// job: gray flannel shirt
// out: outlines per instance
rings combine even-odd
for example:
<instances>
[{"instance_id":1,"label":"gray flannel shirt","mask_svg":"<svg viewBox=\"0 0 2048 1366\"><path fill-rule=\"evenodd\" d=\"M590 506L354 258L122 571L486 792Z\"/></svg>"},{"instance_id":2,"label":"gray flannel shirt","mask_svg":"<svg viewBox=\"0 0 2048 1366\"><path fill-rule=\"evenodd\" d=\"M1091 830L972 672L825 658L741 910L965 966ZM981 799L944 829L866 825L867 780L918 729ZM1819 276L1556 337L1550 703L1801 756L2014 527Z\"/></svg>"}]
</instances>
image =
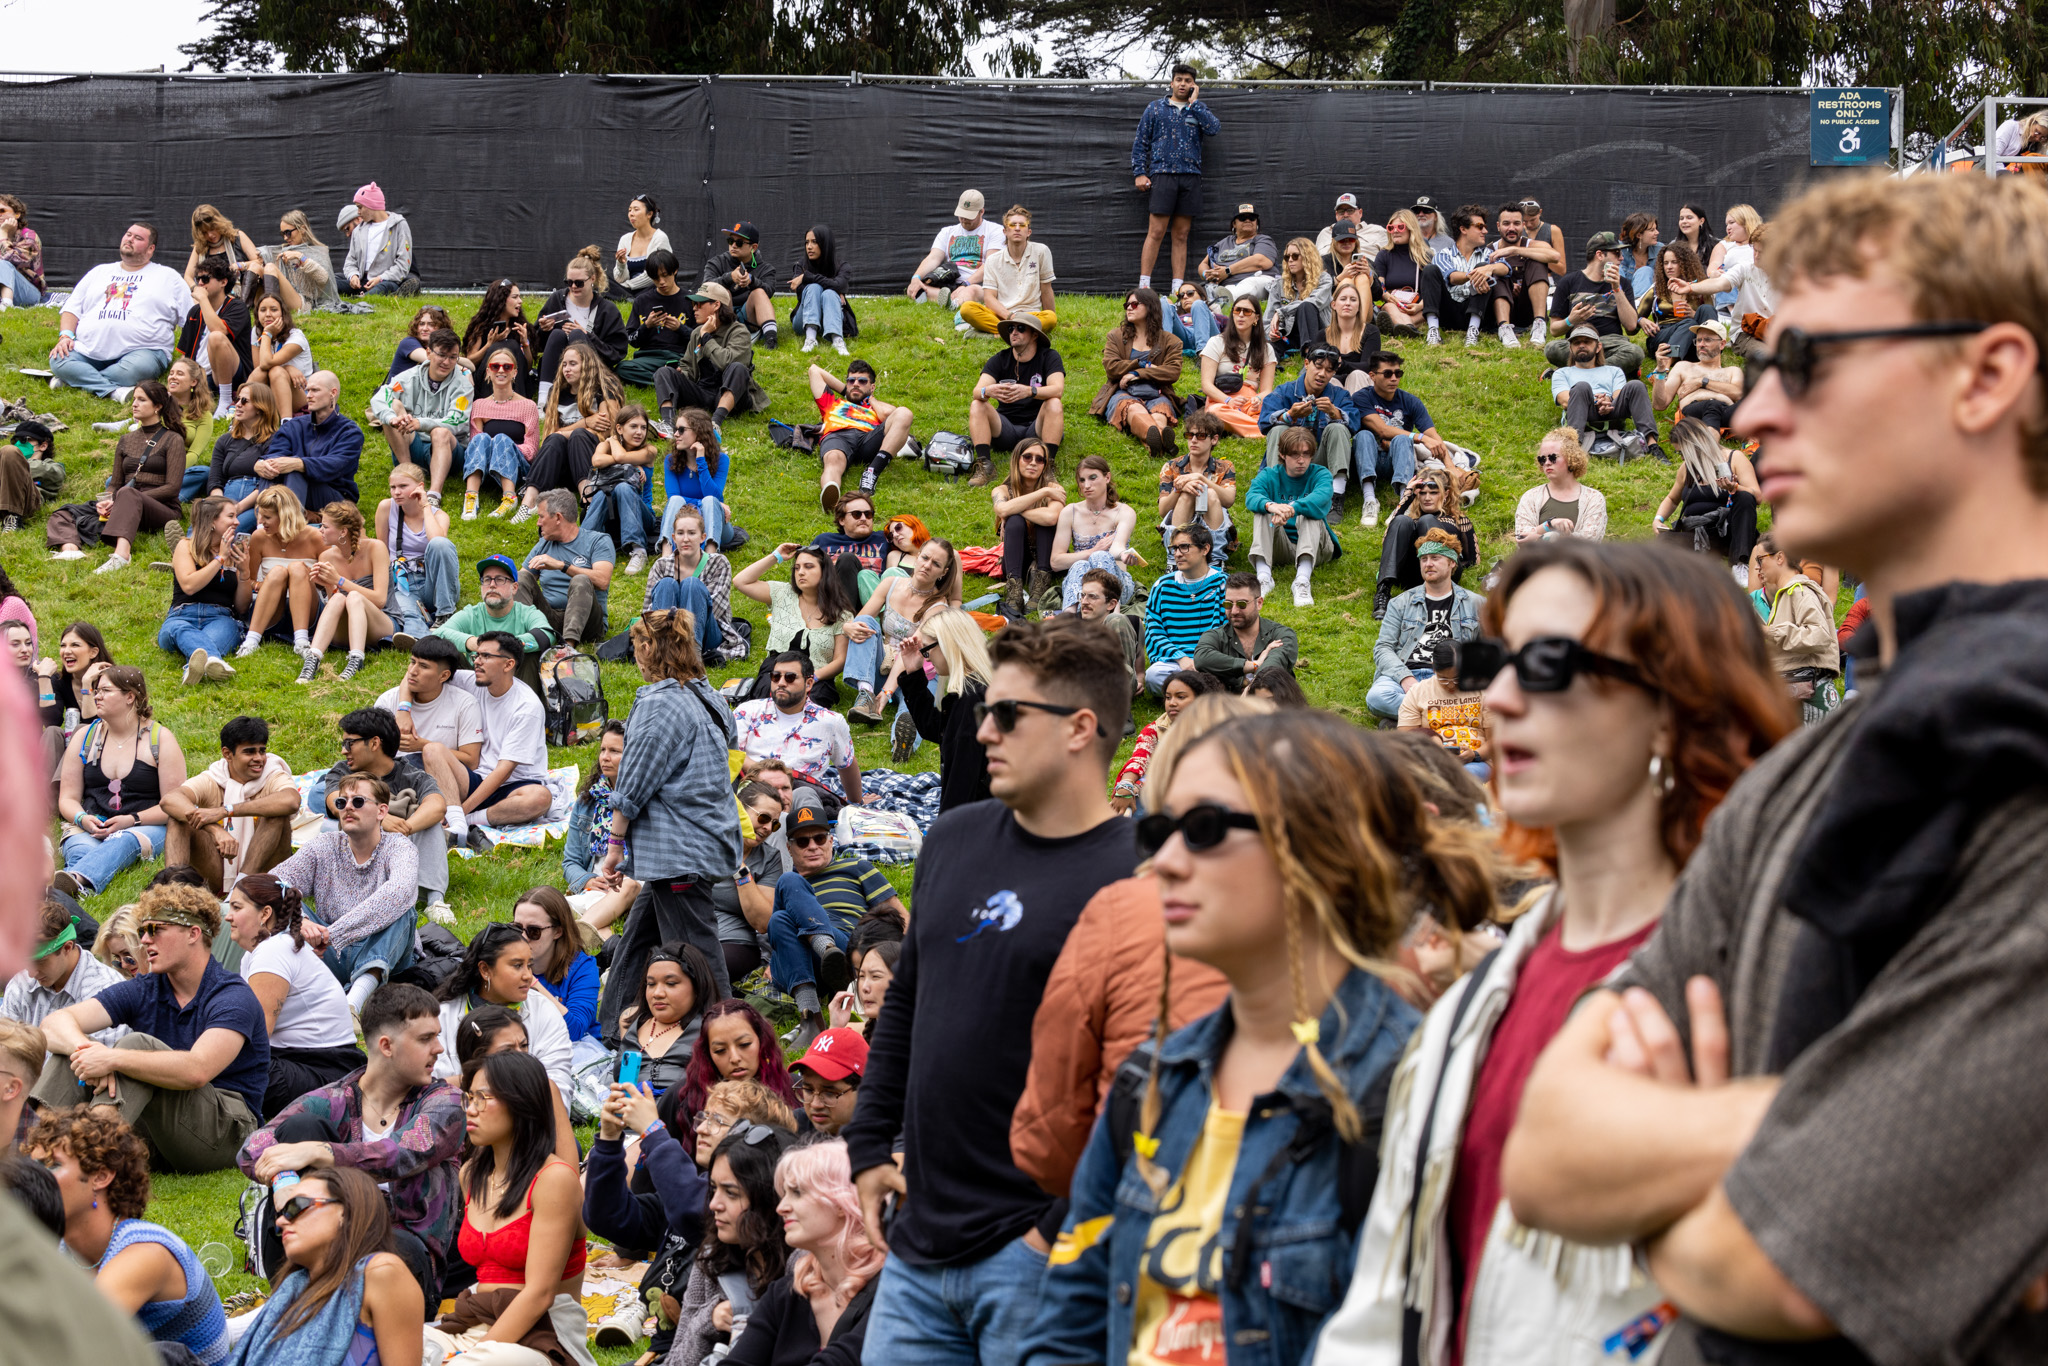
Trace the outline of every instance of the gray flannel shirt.
<instances>
[{"instance_id":1,"label":"gray flannel shirt","mask_svg":"<svg viewBox=\"0 0 2048 1366\"><path fill-rule=\"evenodd\" d=\"M686 876L714 880L732 876L744 855L726 756L737 740L729 710L713 688L701 678L685 685L671 679L638 688L629 716L625 751L613 792L613 807L630 821L625 869L638 880Z\"/></svg>"}]
</instances>

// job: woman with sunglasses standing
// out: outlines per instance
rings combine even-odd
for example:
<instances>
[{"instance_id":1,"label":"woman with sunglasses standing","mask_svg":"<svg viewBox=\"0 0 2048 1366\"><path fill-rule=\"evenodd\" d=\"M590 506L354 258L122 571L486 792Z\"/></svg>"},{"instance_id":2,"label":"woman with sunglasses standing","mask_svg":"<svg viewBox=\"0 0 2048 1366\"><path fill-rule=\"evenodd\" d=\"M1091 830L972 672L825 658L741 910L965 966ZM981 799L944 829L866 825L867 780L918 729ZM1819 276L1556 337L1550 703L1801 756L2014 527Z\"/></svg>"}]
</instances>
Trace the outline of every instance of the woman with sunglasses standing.
<instances>
[{"instance_id":1,"label":"woman with sunglasses standing","mask_svg":"<svg viewBox=\"0 0 2048 1366\"><path fill-rule=\"evenodd\" d=\"M306 1173L276 1210L276 1224L286 1260L282 1279L240 1337L224 1366L292 1366L316 1362L352 1366L407 1366L421 1358L426 1307L421 1284L392 1249L389 1204L373 1176L348 1166Z\"/></svg>"},{"instance_id":2,"label":"woman with sunglasses standing","mask_svg":"<svg viewBox=\"0 0 2048 1366\"><path fill-rule=\"evenodd\" d=\"M1545 434L1539 444L1536 461L1545 481L1523 493L1516 508L1514 538L1524 544L1558 535L1567 535L1594 542L1604 539L1608 513L1603 493L1579 482L1589 463L1576 430L1563 425Z\"/></svg>"},{"instance_id":3,"label":"woman with sunglasses standing","mask_svg":"<svg viewBox=\"0 0 2048 1366\"><path fill-rule=\"evenodd\" d=\"M495 923L476 934L455 973L438 990L444 1052L436 1064L436 1075L452 1080L459 1075L459 1035L465 1016L484 1005L498 1005L513 1011L526 1026L530 1051L540 1062L562 1098L570 1096L572 1084L572 1047L561 1006L545 991L535 993L534 952L522 929L513 924Z\"/></svg>"},{"instance_id":4,"label":"woman with sunglasses standing","mask_svg":"<svg viewBox=\"0 0 2048 1366\"><path fill-rule=\"evenodd\" d=\"M1136 835L1158 885L1166 925L1159 1016L1152 1040L1125 1062L1074 1176L1069 1216L1045 1276L1037 1321L1020 1359L1029 1366L1072 1361L1193 1360L1196 1347L1239 1366L1300 1363L1337 1300L1380 1143L1376 1116L1417 1015L1389 986L1390 960L1416 911L1428 904L1457 925L1479 924L1494 912L1492 853L1477 829L1434 820L1392 747L1331 714L1279 712L1230 720L1183 749ZM1230 982L1221 1009L1167 1036L1174 955L1210 965Z\"/></svg>"},{"instance_id":5,"label":"woman with sunglasses standing","mask_svg":"<svg viewBox=\"0 0 2048 1366\"><path fill-rule=\"evenodd\" d=\"M520 1366L539 1357L594 1366L588 1343L588 1320L579 1298L587 1252L580 1212L581 1192L575 1165L556 1155L547 1072L531 1055L507 1051L474 1060L463 1069L466 1129L473 1150L460 1171L465 1203L457 1244L461 1256L476 1272L476 1283L458 1296L450 1313L424 1332L426 1344L471 1366Z\"/></svg>"},{"instance_id":6,"label":"woman with sunglasses standing","mask_svg":"<svg viewBox=\"0 0 2048 1366\"><path fill-rule=\"evenodd\" d=\"M1531 1069L1578 999L1646 941L1708 818L1740 775L1792 726L1788 704L1743 597L1707 563L1645 544L1594 545L1566 536L1518 552L1482 609L1482 637L1460 647L1460 687L1484 687L1504 850L1554 870L1556 883L1514 922L1503 948L1439 999L1396 1080L1386 1120L1386 1160L1363 1232L1351 1292L1323 1334L1315 1361L1324 1365L1401 1361L1404 1310L1420 1309L1422 1359L1485 1366L1541 1359L1566 1364L1610 1361L1602 1339L1625 1326L1652 1337L1665 1325L1660 1292L1637 1268L1629 1246L1590 1247L1521 1228L1501 1195L1501 1155Z\"/></svg>"},{"instance_id":7,"label":"woman with sunglasses standing","mask_svg":"<svg viewBox=\"0 0 2048 1366\"><path fill-rule=\"evenodd\" d=\"M1747 587L1749 558L1758 538L1757 511L1762 496L1754 466L1747 454L1724 447L1715 431L1696 418L1680 418L1671 428L1671 442L1681 459L1672 487L1657 508L1653 525L1659 538L1680 540L1703 553L1724 556L1737 583Z\"/></svg>"}]
</instances>

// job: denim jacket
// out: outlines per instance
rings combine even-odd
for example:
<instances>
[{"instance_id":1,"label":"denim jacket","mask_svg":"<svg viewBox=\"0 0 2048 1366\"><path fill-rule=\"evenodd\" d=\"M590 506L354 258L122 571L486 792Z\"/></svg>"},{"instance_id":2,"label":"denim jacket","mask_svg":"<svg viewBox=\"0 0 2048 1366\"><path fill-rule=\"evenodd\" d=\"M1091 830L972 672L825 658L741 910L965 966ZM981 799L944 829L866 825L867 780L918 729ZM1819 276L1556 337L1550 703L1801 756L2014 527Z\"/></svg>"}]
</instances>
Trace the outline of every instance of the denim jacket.
<instances>
[{"instance_id":1,"label":"denim jacket","mask_svg":"<svg viewBox=\"0 0 2048 1366\"><path fill-rule=\"evenodd\" d=\"M1242 1136L1218 1243L1227 1250L1223 1282L1218 1289L1230 1366L1294 1366L1308 1359L1322 1322L1339 1305L1351 1278L1357 1232L1339 1220L1339 1144L1333 1133L1310 1156L1258 1181L1290 1146L1300 1124L1295 1106L1324 1104L1304 1054L1296 1058L1273 1091L1254 1099ZM1068 1218L1048 1265L1037 1318L1021 1356L1023 1366L1089 1363L1123 1366L1132 1346L1141 1259L1158 1201L1106 1123L1098 1122L1074 1177ZM1355 1102L1391 1075L1420 1016L1377 977L1356 968L1345 977L1320 1022L1325 1056ZM1160 1050L1157 1162L1177 1179L1205 1125L1217 1065L1234 1026L1229 1002L1219 1010L1170 1036ZM1246 1208L1254 1212L1248 1236L1238 1226Z\"/></svg>"},{"instance_id":2,"label":"denim jacket","mask_svg":"<svg viewBox=\"0 0 2048 1366\"><path fill-rule=\"evenodd\" d=\"M1397 682L1413 674L1406 662L1428 625L1427 588L1419 586L1396 595L1390 603L1374 646L1375 678L1389 678ZM1450 622L1452 638L1459 644L1472 639L1479 634L1478 614L1484 596L1453 583Z\"/></svg>"}]
</instances>

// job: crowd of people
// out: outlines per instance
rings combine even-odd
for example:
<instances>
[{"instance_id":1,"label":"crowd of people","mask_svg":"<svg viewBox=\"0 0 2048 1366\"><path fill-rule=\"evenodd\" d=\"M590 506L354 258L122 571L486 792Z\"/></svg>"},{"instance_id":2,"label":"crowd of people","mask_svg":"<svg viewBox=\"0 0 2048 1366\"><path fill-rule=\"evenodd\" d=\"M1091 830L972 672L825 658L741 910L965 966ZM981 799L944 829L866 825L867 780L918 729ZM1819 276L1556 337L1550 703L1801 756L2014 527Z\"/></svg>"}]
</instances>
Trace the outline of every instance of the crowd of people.
<instances>
[{"instance_id":1,"label":"crowd of people","mask_svg":"<svg viewBox=\"0 0 2048 1366\"><path fill-rule=\"evenodd\" d=\"M1372 228L1346 193L1325 232L1276 241L1242 201L1226 238L1187 260L1216 113L1180 67L1132 148L1151 227L1088 413L1161 457L1157 500L1134 508L1099 455L1059 468L1067 414L1053 263L1020 204L993 221L969 190L907 288L1004 343L972 377L964 474L992 500L994 604L966 601L967 547L876 501L917 415L878 396L831 229L813 226L789 275L741 220L692 288L645 195L613 254L579 251L535 319L505 279L466 324L421 308L365 413L393 457L387 497L363 488L363 433L292 319L350 294L416 291L410 228L373 183L342 214L343 264L295 211L270 249L203 204L183 277L140 222L67 299L51 378L126 405L105 498L44 515L52 553L117 574L160 531L173 584L158 640L197 687L274 641L347 684L379 645L406 653L403 679L338 716L339 761L304 796L254 704L202 740L156 721L147 679L87 620L52 631L0 572L0 782L0 856L54 875L0 884L0 1140L0 1176L72 1254L69 1268L0 1200L0 1298L124 1363L148 1336L174 1361L570 1363L649 1335L646 1362L1102 1363L1612 1360L2012 1361L2036 1353L2047 1290L2030 1187L2027 1018L2039 579L2047 192L2027 179L1831 180L1764 220L1736 205L1719 240L1689 205L1668 244L1646 213L1590 236L1577 260L1535 201L1442 211L1425 195ZM1484 576L1469 514L1482 467L1405 387L1397 337L1440 342L1544 346L1555 410L1514 513L1515 553ZM821 506L833 529L735 561L750 497L722 429L768 402L751 357L783 329L848 361L808 366ZM1358 725L1304 694L1299 635L1263 612L1282 575L1307 608L1353 489L1378 536L1371 681ZM250 1181L243 1234L268 1298L232 1317L190 1243L150 1217L150 1173L233 1170ZM566 818L562 868L464 943L447 934L450 849ZM556 685L599 649L631 661L643 681L569 794L548 781ZM940 759L904 896L854 818L897 800L896 771L862 771L850 724L885 726L896 763L929 740ZM1591 462L1649 456L1674 466L1652 543L1616 543ZM533 549L481 558L469 606L442 496L455 475L465 520L533 521ZM56 438L26 422L0 457L7 516L34 517ZM595 1260L642 1269L643 1302L592 1323L579 1296ZM13 252L0 289L40 295L39 255ZM162 862L132 905L104 904L125 869ZM25 241L27 208L0 196L0 238ZM766 608L765 639L731 609L734 592ZM1265 441L1241 481L1226 441ZM1929 487L1930 454L1963 474Z\"/></svg>"}]
</instances>

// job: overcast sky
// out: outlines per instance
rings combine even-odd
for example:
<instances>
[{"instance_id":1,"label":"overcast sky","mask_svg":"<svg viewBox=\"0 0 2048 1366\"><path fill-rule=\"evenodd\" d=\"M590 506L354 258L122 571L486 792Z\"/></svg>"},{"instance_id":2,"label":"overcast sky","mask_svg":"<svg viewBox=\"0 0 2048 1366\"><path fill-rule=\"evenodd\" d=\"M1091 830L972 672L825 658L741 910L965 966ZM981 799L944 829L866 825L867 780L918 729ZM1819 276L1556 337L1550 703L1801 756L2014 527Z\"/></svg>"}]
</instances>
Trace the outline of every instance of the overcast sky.
<instances>
[{"instance_id":1,"label":"overcast sky","mask_svg":"<svg viewBox=\"0 0 2048 1366\"><path fill-rule=\"evenodd\" d=\"M17 71L48 72L88 71L106 72L181 68L186 63L178 48L203 34L200 16L212 6L203 0L0 0L0 32L6 33L8 50L0 68Z\"/></svg>"}]
</instances>

